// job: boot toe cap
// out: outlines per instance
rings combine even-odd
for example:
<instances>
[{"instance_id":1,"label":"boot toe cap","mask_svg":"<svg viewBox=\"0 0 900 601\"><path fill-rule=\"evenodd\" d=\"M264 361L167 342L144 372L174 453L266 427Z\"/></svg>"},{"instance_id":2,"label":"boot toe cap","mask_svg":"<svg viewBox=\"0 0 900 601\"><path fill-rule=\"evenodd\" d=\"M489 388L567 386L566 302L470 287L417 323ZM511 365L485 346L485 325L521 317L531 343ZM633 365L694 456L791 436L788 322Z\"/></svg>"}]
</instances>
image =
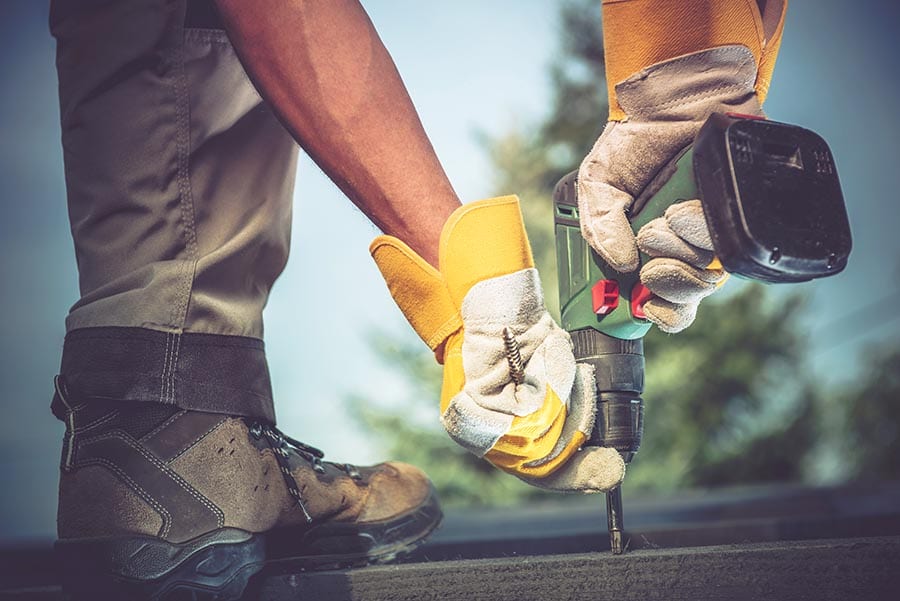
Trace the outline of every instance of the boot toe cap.
<instances>
[{"instance_id":1,"label":"boot toe cap","mask_svg":"<svg viewBox=\"0 0 900 601\"><path fill-rule=\"evenodd\" d=\"M369 482L369 492L359 517L359 521L382 521L415 510L428 500L433 493L433 485L423 471L411 465L398 462L388 462L378 466Z\"/></svg>"}]
</instances>

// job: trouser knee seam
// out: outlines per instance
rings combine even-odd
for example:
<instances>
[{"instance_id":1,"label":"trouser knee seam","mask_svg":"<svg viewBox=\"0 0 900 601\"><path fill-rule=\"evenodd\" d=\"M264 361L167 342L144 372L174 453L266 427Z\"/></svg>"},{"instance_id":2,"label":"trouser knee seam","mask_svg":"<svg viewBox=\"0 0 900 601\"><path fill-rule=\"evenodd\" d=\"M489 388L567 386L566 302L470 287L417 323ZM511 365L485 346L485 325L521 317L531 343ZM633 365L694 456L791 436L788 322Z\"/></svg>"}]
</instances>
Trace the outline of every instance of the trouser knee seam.
<instances>
[{"instance_id":1,"label":"trouser knee seam","mask_svg":"<svg viewBox=\"0 0 900 601\"><path fill-rule=\"evenodd\" d=\"M178 157L177 175L179 194L179 207L189 264L184 267L183 284L179 296L179 301L173 308L173 324L182 329L186 322L199 254L190 173L190 100L184 65L184 44L182 35L182 41L177 50L175 75L173 85L175 97L176 131L176 141Z\"/></svg>"}]
</instances>

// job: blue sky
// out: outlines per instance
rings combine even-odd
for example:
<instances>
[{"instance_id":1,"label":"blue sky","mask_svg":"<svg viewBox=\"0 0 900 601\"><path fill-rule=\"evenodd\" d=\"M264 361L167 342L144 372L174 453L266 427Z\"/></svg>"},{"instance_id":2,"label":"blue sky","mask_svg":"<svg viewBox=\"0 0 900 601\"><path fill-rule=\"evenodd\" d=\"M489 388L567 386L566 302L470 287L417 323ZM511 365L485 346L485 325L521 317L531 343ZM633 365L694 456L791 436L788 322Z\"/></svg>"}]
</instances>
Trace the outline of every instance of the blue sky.
<instances>
[{"instance_id":1,"label":"blue sky","mask_svg":"<svg viewBox=\"0 0 900 601\"><path fill-rule=\"evenodd\" d=\"M62 427L48 412L52 376L57 369L64 332L63 319L77 292L74 255L66 218L52 39L46 29L46 3L30 0L3 2L0 60L0 174L3 214L0 224L0 396L3 410L0 426L0 540L53 536L56 474ZM861 351L881 340L898 339L900 321L893 310L900 298L900 222L897 197L900 120L895 111L900 87L895 36L900 13L894 2L868 2L864 12L858 4L837 0L795 0L790 9L786 35L766 109L772 118L804 125L822 134L833 146L850 214L855 246L848 269L838 277L802 286L814 295L807 326L812 339L811 356L821 377L835 382L853 378ZM267 341L281 426L293 435L323 448L328 456L361 463L387 458L351 424L340 400L350 392L403 399L403 382L379 364L364 341L373 326L411 336L367 253L368 242L378 233L306 157L301 160L296 190L292 258L266 309ZM487 158L476 140L475 132L499 133L539 122L550 96L547 69L559 42L558 3L547 0L471 0L442 3L407 0L367 0L365 4L401 72L449 176L464 201L485 197L495 191Z\"/></svg>"}]
</instances>

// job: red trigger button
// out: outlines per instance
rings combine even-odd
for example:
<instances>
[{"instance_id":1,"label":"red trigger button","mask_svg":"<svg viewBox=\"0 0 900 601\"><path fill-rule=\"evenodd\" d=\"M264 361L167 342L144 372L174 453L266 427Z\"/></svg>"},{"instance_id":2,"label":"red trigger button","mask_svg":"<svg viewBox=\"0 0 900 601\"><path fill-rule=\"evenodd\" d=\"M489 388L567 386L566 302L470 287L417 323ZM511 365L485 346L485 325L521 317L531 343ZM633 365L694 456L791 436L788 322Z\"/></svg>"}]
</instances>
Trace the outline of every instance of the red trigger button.
<instances>
[{"instance_id":1,"label":"red trigger button","mask_svg":"<svg viewBox=\"0 0 900 601\"><path fill-rule=\"evenodd\" d=\"M619 287L617 281L608 279L596 281L591 290L593 311L598 315L607 315L617 307L619 298Z\"/></svg>"},{"instance_id":2,"label":"red trigger button","mask_svg":"<svg viewBox=\"0 0 900 601\"><path fill-rule=\"evenodd\" d=\"M636 283L631 291L631 312L634 317L640 319L647 319L643 309L644 304L652 297L652 293L647 287L640 283Z\"/></svg>"}]
</instances>

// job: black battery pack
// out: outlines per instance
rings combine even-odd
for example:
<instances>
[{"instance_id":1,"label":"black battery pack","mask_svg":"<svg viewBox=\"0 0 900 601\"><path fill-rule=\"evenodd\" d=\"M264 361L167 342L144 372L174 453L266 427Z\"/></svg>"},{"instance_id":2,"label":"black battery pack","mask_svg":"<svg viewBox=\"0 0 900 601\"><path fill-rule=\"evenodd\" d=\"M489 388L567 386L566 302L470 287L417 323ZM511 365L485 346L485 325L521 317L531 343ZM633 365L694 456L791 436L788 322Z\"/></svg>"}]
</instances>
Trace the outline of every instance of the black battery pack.
<instances>
[{"instance_id":1,"label":"black battery pack","mask_svg":"<svg viewBox=\"0 0 900 601\"><path fill-rule=\"evenodd\" d=\"M848 217L832 154L824 139L810 130L787 124L742 116L716 113L701 128L694 145L693 166L699 193L718 258L729 273L769 282L798 282L834 275L845 268L852 244Z\"/></svg>"}]
</instances>

